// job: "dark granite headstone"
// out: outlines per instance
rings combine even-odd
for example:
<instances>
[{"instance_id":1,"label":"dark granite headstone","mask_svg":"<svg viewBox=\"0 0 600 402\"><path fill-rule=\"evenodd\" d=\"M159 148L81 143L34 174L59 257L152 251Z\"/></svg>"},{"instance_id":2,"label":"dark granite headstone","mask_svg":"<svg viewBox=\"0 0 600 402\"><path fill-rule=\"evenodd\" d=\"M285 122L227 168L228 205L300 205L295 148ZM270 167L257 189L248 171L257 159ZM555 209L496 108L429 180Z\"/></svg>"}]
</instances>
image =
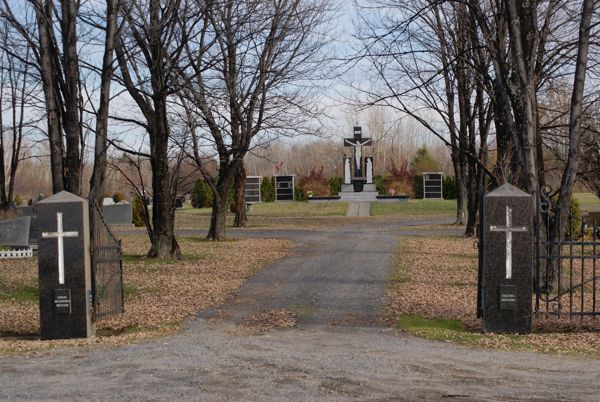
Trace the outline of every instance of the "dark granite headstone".
<instances>
[{"instance_id":1,"label":"dark granite headstone","mask_svg":"<svg viewBox=\"0 0 600 402\"><path fill-rule=\"evenodd\" d=\"M23 247L27 247L29 243L29 235L31 216L24 216L19 218L11 219L0 221L0 246Z\"/></svg>"},{"instance_id":2,"label":"dark granite headstone","mask_svg":"<svg viewBox=\"0 0 600 402\"><path fill-rule=\"evenodd\" d=\"M506 333L530 333L532 324L532 281L533 259L533 197L509 184L505 184L485 196L484 237L483 316L483 332Z\"/></svg>"},{"instance_id":3,"label":"dark granite headstone","mask_svg":"<svg viewBox=\"0 0 600 402\"><path fill-rule=\"evenodd\" d=\"M38 259L40 306L40 329L41 339L63 339L89 337L95 335L95 326L92 320L91 307L91 278L88 201L64 191L37 203L37 211L39 235L38 240Z\"/></svg>"},{"instance_id":4,"label":"dark granite headstone","mask_svg":"<svg viewBox=\"0 0 600 402\"><path fill-rule=\"evenodd\" d=\"M131 204L121 203L123 204L119 204L103 205L103 217L106 224L113 226L132 226L132 219L133 217Z\"/></svg>"}]
</instances>

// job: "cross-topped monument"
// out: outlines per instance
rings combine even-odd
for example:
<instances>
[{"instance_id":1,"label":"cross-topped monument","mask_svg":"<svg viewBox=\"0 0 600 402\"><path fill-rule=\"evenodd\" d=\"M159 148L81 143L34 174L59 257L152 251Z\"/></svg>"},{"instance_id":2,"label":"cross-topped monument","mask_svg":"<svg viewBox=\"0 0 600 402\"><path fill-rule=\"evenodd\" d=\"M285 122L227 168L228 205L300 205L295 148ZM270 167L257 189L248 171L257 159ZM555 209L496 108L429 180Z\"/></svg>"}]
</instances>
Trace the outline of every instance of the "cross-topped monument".
<instances>
[{"instance_id":1,"label":"cross-topped monument","mask_svg":"<svg viewBox=\"0 0 600 402\"><path fill-rule=\"evenodd\" d=\"M73 194L63 191L38 203L37 208L38 229L40 235L38 239L38 259L40 306L40 334L42 339L61 339L89 337L95 334L92 306L92 294L91 263L89 233L89 214L87 201Z\"/></svg>"},{"instance_id":2,"label":"cross-topped monument","mask_svg":"<svg viewBox=\"0 0 600 402\"><path fill-rule=\"evenodd\" d=\"M372 138L362 138L362 128L355 126L354 129L354 136L351 138L344 138L344 146L351 146L354 148L353 153L353 178L361 178L365 176L362 166L363 166L362 149L363 146L372 146Z\"/></svg>"},{"instance_id":3,"label":"cross-topped monument","mask_svg":"<svg viewBox=\"0 0 600 402\"><path fill-rule=\"evenodd\" d=\"M514 333L527 333L531 331L532 319L533 226L533 200L532 196L509 184L505 184L488 194L484 198L483 245L483 332Z\"/></svg>"}]
</instances>

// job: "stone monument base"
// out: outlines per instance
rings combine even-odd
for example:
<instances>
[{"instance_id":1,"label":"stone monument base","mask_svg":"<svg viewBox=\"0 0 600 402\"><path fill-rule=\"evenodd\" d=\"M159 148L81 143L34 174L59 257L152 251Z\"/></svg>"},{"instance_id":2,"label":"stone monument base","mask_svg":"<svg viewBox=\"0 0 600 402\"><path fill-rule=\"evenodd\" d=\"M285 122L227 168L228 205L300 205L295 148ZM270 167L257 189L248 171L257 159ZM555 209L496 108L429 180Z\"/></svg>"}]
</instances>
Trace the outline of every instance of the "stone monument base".
<instances>
[{"instance_id":1,"label":"stone monument base","mask_svg":"<svg viewBox=\"0 0 600 402\"><path fill-rule=\"evenodd\" d=\"M377 201L377 197L378 193L376 189L376 185L371 183L367 184L362 181L360 191L355 191L356 187L352 184L343 184L339 194L341 202L372 202Z\"/></svg>"},{"instance_id":2,"label":"stone monument base","mask_svg":"<svg viewBox=\"0 0 600 402\"><path fill-rule=\"evenodd\" d=\"M354 186L351 184L343 184L342 183L340 195L343 191L343 193L354 193ZM363 191L361 192L372 192L377 191L376 186L375 184L363 184Z\"/></svg>"}]
</instances>

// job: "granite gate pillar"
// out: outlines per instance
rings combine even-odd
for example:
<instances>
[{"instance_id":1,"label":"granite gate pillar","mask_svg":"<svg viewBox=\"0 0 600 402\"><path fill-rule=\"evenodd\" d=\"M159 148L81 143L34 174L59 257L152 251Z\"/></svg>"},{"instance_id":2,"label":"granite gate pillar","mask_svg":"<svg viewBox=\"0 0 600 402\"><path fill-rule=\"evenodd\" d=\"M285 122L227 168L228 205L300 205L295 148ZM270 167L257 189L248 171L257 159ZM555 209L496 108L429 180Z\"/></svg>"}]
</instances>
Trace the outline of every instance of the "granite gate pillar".
<instances>
[{"instance_id":1,"label":"granite gate pillar","mask_svg":"<svg viewBox=\"0 0 600 402\"><path fill-rule=\"evenodd\" d=\"M530 333L532 324L532 283L533 261L533 197L509 184L505 184L485 196L484 237L483 320L483 331L499 333Z\"/></svg>"},{"instance_id":2,"label":"granite gate pillar","mask_svg":"<svg viewBox=\"0 0 600 402\"><path fill-rule=\"evenodd\" d=\"M95 336L95 325L92 319L92 286L89 229L88 201L70 193L64 191L37 203L37 213L39 237L38 244L38 261L40 305L40 329L41 339L63 339Z\"/></svg>"}]
</instances>

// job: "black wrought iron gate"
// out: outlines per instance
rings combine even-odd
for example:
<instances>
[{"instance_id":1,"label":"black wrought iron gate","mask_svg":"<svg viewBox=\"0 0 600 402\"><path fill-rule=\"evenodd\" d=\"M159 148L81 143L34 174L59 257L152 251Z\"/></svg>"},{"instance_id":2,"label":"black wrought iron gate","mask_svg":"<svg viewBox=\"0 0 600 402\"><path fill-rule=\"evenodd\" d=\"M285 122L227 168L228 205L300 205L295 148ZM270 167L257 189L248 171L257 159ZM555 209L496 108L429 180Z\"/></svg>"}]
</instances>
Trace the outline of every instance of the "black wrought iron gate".
<instances>
[{"instance_id":1,"label":"black wrought iron gate","mask_svg":"<svg viewBox=\"0 0 600 402\"><path fill-rule=\"evenodd\" d=\"M109 227L105 222L100 208L96 204L92 208L94 216L94 222L92 235L94 239L92 249L93 301L96 319L99 319L123 313L124 309L123 302L122 252L122 248L121 241L115 237Z\"/></svg>"},{"instance_id":2,"label":"black wrought iron gate","mask_svg":"<svg viewBox=\"0 0 600 402\"><path fill-rule=\"evenodd\" d=\"M539 206L538 221L538 231L536 241L536 263L534 275L535 285L535 317L548 316L569 317L568 318L600 315L600 288L600 228L588 224L570 208L566 216L566 225L563 219L560 206L555 204L550 195L552 189L546 188L542 193L542 201ZM565 227L562 237L557 235L559 228Z\"/></svg>"}]
</instances>

